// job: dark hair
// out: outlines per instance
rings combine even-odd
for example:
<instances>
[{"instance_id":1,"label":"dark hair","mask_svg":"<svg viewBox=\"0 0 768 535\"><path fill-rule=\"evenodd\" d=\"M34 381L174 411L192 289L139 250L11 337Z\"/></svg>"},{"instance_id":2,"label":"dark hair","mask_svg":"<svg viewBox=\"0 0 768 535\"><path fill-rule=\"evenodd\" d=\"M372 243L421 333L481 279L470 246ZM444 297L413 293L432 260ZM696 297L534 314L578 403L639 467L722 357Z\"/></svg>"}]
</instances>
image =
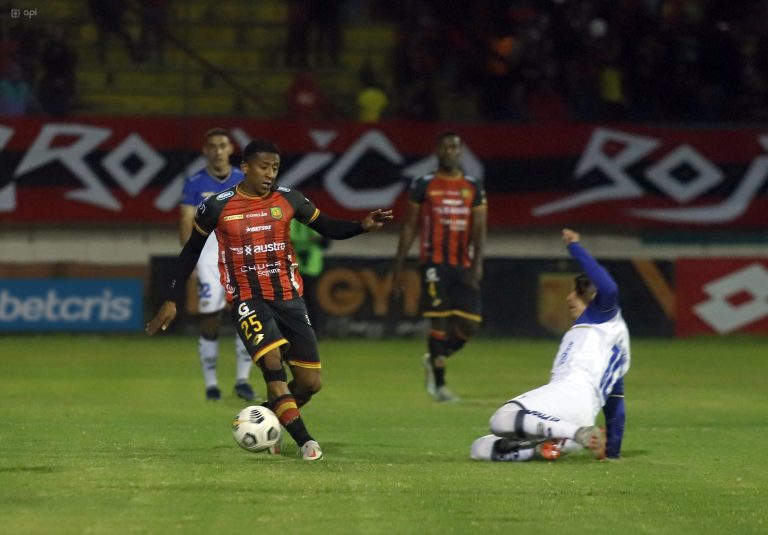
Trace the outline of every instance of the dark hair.
<instances>
[{"instance_id":1,"label":"dark hair","mask_svg":"<svg viewBox=\"0 0 768 535\"><path fill-rule=\"evenodd\" d=\"M216 136L223 136L227 137L232 142L229 132L225 129L220 127L214 127L205 132L204 137L205 142L210 138Z\"/></svg>"},{"instance_id":2,"label":"dark hair","mask_svg":"<svg viewBox=\"0 0 768 535\"><path fill-rule=\"evenodd\" d=\"M436 139L436 145L440 145L445 138L452 137L457 137L461 139L460 135L454 131L450 130L443 130L437 134Z\"/></svg>"},{"instance_id":3,"label":"dark hair","mask_svg":"<svg viewBox=\"0 0 768 535\"><path fill-rule=\"evenodd\" d=\"M245 148L243 155L243 160L248 163L257 153L270 153L280 155L280 149L273 143L266 140L257 139L250 142Z\"/></svg>"},{"instance_id":4,"label":"dark hair","mask_svg":"<svg viewBox=\"0 0 768 535\"><path fill-rule=\"evenodd\" d=\"M582 299L585 303L589 303L597 292L597 290L594 284L585 273L578 273L574 279L574 289L578 297Z\"/></svg>"}]
</instances>

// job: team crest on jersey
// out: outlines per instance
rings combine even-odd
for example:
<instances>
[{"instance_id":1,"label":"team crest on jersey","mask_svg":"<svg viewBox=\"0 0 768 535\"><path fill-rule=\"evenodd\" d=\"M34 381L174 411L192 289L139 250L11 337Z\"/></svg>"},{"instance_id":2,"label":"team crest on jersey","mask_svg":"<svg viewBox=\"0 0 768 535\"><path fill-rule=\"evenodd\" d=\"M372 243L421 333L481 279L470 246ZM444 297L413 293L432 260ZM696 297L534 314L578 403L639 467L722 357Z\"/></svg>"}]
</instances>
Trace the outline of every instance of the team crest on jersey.
<instances>
[{"instance_id":1,"label":"team crest on jersey","mask_svg":"<svg viewBox=\"0 0 768 535\"><path fill-rule=\"evenodd\" d=\"M471 195L471 191L467 188L462 188L460 192L461 197L465 199L470 197Z\"/></svg>"},{"instance_id":2,"label":"team crest on jersey","mask_svg":"<svg viewBox=\"0 0 768 535\"><path fill-rule=\"evenodd\" d=\"M270 207L270 214L273 218L274 219L278 219L276 220L282 219L283 215L282 210L280 207Z\"/></svg>"},{"instance_id":3,"label":"team crest on jersey","mask_svg":"<svg viewBox=\"0 0 768 535\"><path fill-rule=\"evenodd\" d=\"M216 200L217 200L221 201L233 196L234 195L234 191L230 190L231 191L227 191L223 192L216 196Z\"/></svg>"}]
</instances>

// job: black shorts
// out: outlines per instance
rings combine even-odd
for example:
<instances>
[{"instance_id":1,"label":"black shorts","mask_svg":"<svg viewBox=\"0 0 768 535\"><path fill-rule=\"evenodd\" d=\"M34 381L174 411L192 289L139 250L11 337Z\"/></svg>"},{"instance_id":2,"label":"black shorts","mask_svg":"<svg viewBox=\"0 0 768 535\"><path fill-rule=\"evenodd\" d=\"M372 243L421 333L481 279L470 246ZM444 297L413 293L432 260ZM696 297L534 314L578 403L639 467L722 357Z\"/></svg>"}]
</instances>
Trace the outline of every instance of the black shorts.
<instances>
[{"instance_id":1,"label":"black shorts","mask_svg":"<svg viewBox=\"0 0 768 535\"><path fill-rule=\"evenodd\" d=\"M232 313L238 334L255 362L272 349L280 347L283 360L292 366L308 368L321 368L316 335L308 317L306 307L302 297L285 301L265 301L260 299L236 300L233 304Z\"/></svg>"},{"instance_id":2,"label":"black shorts","mask_svg":"<svg viewBox=\"0 0 768 535\"><path fill-rule=\"evenodd\" d=\"M420 268L422 280L422 292L421 296L423 316L428 317L442 317L457 316L478 322L482 321L480 289L473 284L470 269L466 268L441 264L422 264Z\"/></svg>"}]
</instances>

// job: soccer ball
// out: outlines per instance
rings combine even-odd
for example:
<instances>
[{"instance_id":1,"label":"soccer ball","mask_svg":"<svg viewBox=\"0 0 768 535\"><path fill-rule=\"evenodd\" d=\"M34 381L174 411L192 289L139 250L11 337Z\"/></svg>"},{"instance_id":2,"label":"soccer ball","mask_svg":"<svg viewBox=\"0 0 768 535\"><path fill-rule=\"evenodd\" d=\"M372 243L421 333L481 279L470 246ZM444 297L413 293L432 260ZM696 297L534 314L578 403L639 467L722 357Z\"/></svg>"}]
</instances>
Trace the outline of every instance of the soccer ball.
<instances>
[{"instance_id":1,"label":"soccer ball","mask_svg":"<svg viewBox=\"0 0 768 535\"><path fill-rule=\"evenodd\" d=\"M275 414L268 408L261 406L248 406L235 416L232 423L233 436L238 445L251 452L261 452L276 444L280 440L281 434L280 422Z\"/></svg>"}]
</instances>

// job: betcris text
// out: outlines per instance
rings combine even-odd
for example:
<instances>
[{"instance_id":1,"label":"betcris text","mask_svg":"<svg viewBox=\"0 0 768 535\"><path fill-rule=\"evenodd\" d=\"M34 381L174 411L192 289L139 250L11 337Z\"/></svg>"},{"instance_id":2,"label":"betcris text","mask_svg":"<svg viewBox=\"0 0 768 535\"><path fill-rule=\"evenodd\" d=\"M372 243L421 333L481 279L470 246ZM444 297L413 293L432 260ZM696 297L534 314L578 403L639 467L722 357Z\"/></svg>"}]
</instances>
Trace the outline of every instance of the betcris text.
<instances>
[{"instance_id":1,"label":"betcris text","mask_svg":"<svg viewBox=\"0 0 768 535\"><path fill-rule=\"evenodd\" d=\"M143 281L136 279L0 279L0 331L127 331L140 330L143 322Z\"/></svg>"}]
</instances>

